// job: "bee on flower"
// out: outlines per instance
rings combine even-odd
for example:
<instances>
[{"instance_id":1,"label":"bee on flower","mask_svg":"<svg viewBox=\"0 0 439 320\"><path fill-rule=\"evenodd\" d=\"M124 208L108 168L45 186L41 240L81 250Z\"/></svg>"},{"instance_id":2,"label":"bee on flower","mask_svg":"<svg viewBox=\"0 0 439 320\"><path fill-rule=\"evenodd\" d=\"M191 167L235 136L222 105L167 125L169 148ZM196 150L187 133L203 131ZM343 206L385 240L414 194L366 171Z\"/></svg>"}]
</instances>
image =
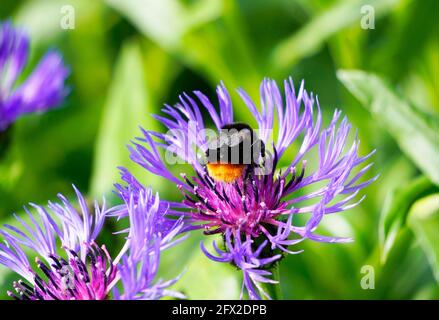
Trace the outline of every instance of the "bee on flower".
<instances>
[{"instance_id":1,"label":"bee on flower","mask_svg":"<svg viewBox=\"0 0 439 320\"><path fill-rule=\"evenodd\" d=\"M242 101L254 118L244 123L236 122L231 98L223 83L217 87L218 107L202 93L196 90L193 97L184 93L176 106L165 105L163 114L154 117L168 128L167 133L142 130L142 135L129 147L132 160L147 170L172 182L182 194L181 202L167 202L162 205L170 206L170 215L184 218L186 231L200 229L207 235L222 234L224 245L213 243L215 252L211 253L201 243L201 248L207 257L215 261L231 263L243 271L243 287L251 299L270 298L262 284L277 282L272 276L272 268L286 254L296 254L292 246L306 239L321 242L341 243L351 241L350 238L321 235L315 231L324 216L348 210L359 204L365 197L357 198L361 190L374 181L377 177L365 181L361 179L372 166L366 162L374 151L364 156L359 155L359 139L355 136L350 144L351 125L339 110L335 110L329 124L325 127L318 99L306 91L302 82L297 92L291 79L284 80L284 96L274 80L264 79L260 87L261 104L259 109L243 89L238 91ZM159 149L177 156L192 166L193 171L176 174ZM121 167L121 175L126 185L117 185L119 191L123 193L143 185L127 170ZM293 225L293 217L307 214L309 218L304 226ZM213 123L217 135L213 139L204 123ZM319 158L312 164L310 155L314 149ZM292 149L296 151L292 157L285 154Z\"/></svg>"}]
</instances>

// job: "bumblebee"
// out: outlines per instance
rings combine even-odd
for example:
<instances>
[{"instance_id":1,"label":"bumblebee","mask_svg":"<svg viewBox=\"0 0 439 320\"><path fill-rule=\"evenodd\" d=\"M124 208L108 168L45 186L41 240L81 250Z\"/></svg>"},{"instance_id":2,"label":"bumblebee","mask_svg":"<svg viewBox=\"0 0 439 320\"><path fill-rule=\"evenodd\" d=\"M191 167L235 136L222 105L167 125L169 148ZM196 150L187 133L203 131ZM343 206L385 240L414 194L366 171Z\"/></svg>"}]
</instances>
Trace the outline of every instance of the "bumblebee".
<instances>
[{"instance_id":1,"label":"bumblebee","mask_svg":"<svg viewBox=\"0 0 439 320\"><path fill-rule=\"evenodd\" d=\"M232 183L240 178L247 179L253 172L255 167L260 166L260 161L265 158L265 144L259 138L254 130L247 123L232 123L223 126L220 130L219 136L211 141L206 152L207 162L206 166L207 172L214 180L228 183Z\"/></svg>"}]
</instances>

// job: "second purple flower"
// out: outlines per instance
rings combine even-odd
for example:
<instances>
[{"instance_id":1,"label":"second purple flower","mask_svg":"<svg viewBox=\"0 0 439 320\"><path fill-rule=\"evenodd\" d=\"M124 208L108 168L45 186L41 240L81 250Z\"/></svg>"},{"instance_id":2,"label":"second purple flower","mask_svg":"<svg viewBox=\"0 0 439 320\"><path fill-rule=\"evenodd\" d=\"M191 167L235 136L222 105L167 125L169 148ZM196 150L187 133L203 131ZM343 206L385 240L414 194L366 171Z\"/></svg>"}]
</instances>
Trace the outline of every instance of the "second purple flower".
<instances>
[{"instance_id":1,"label":"second purple flower","mask_svg":"<svg viewBox=\"0 0 439 320\"><path fill-rule=\"evenodd\" d=\"M29 38L23 30L15 28L9 21L5 22L0 22L0 133L5 130L21 116L29 113L45 111L60 104L68 91L65 86L65 81L69 73L68 69L64 64L62 56L57 52L53 50L48 51L38 65L22 84L17 84L17 80L21 75L29 57Z\"/></svg>"}]
</instances>

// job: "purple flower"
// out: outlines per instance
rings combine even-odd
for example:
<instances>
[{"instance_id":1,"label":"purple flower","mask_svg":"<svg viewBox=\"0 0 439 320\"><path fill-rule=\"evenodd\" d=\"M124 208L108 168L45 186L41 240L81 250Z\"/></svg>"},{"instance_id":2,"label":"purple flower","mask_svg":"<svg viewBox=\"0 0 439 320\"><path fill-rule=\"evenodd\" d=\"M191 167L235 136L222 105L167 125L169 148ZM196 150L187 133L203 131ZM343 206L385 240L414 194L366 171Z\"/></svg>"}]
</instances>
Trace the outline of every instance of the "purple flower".
<instances>
[{"instance_id":1,"label":"purple flower","mask_svg":"<svg viewBox=\"0 0 439 320\"><path fill-rule=\"evenodd\" d=\"M16 293L8 292L10 296L17 299L44 300L101 300L110 298L113 291L115 299L139 299L144 298L157 299L165 295L183 296L165 289L178 279L168 282L152 282L157 272L161 252L184 238L173 239L182 227L182 221L172 221L171 227L163 217L168 212L157 210L158 196L152 205L150 200L151 192L146 190L134 200L134 193L127 204L130 217L130 226L127 241L113 262L104 245L99 246L96 240L102 230L106 218L112 210L106 209L105 202L100 208L95 201L94 212L90 212L87 203L79 191L75 188L79 207L78 211L64 196L59 195L60 203L49 202L47 208L31 204L37 214L33 214L26 207L27 221L15 215L20 227L6 225L0 231L5 243L0 243L0 263L18 274L25 279L12 283ZM36 268L29 262L25 249L29 249L35 257ZM120 284L123 288L124 294L120 296L114 287Z\"/></svg>"},{"instance_id":2,"label":"purple flower","mask_svg":"<svg viewBox=\"0 0 439 320\"><path fill-rule=\"evenodd\" d=\"M180 102L174 106L166 105L163 111L167 116L154 116L170 130L166 134L142 130L143 135L129 147L132 160L154 174L162 176L178 186L184 196L182 204L175 206L171 203L173 215L186 217L185 221L188 225L185 230L203 228L205 234L222 234L224 238L224 250L214 244L216 255L211 254L202 246L204 253L214 261L230 262L242 270L244 279L243 284L252 300L267 296L260 283L272 283L270 268L286 253L299 253L289 250L291 246L305 239L321 242L348 242L349 238L326 236L316 233L316 229L325 215L347 210L356 206L365 198L355 199L361 189L373 182L376 178L360 182L361 178L373 164L363 165L374 152L362 157L358 156L359 140L355 136L352 143L347 143L351 127L346 117L341 118L341 111L335 110L331 121L327 127L323 127L321 110L317 99L305 91L303 81L297 94L291 79L284 81L284 98L274 80L265 79L260 86L261 104L260 110L243 90L238 90L240 97L253 116L257 126L256 131L266 150L254 166L229 166L230 175L221 181L206 170L205 154L210 148L212 141L218 141L218 137L209 139L200 107L200 103L218 132L230 127L234 123L233 108L230 95L222 83L217 89L219 111L204 94L198 91L193 92L200 102L186 94L180 95ZM169 170L169 161L176 155L194 168L195 174L191 179L183 172L180 177ZM310 215L306 225L297 226L292 223L294 215ZM123 179L130 185L139 184L127 171L123 169ZM307 164L314 149L318 159L311 165ZM286 156L286 150L295 150L294 156ZM165 159L159 152L160 147L166 150Z\"/></svg>"},{"instance_id":3,"label":"purple flower","mask_svg":"<svg viewBox=\"0 0 439 320\"><path fill-rule=\"evenodd\" d=\"M68 69L64 64L61 55L55 51L48 51L31 74L27 78L23 83L17 85L16 80L21 74L28 60L29 50L29 37L21 30L15 29L9 21L0 23L0 132L5 130L20 116L27 113L40 112L45 111L58 105L68 93L64 83L69 73Z\"/></svg>"},{"instance_id":4,"label":"purple flower","mask_svg":"<svg viewBox=\"0 0 439 320\"><path fill-rule=\"evenodd\" d=\"M145 299L154 300L164 296L170 296L178 298L185 298L182 294L166 289L177 281L179 277L165 282L161 280L153 281L157 274L160 261L160 252L182 241L185 237L176 238L183 228L183 223L182 219L176 220L178 221L166 219L167 209L163 210L158 195L153 196L151 189L140 189L138 193L132 193L127 204L127 209L131 227L125 232L128 232L127 243L128 252L123 256L122 261L118 267L123 288L123 293L119 294L119 290L115 289L115 295L116 299L131 300Z\"/></svg>"}]
</instances>

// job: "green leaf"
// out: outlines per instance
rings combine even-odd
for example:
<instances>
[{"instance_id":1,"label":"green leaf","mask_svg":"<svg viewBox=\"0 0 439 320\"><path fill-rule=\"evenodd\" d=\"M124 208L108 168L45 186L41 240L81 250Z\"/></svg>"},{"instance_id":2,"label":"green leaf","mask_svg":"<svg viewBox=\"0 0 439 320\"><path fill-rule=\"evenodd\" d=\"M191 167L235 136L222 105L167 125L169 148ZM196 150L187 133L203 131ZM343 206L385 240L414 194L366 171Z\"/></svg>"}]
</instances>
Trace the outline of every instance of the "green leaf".
<instances>
[{"instance_id":1,"label":"green leaf","mask_svg":"<svg viewBox=\"0 0 439 320\"><path fill-rule=\"evenodd\" d=\"M0 265L0 288L2 288L2 290L0 290L0 300L8 300L12 299L7 295L7 290L13 291L13 282L17 280L20 276L16 274L9 269Z\"/></svg>"},{"instance_id":2,"label":"green leaf","mask_svg":"<svg viewBox=\"0 0 439 320\"><path fill-rule=\"evenodd\" d=\"M186 265L186 271L181 279L175 285L174 289L182 292L186 295L188 299L201 299L205 300L226 299L236 299L239 297L241 284L239 280L240 271L229 264L216 262L207 258L197 245L197 250L191 250L187 251L189 258ZM211 241L205 241L206 248L211 252L213 252L212 246L210 245ZM177 258L173 260L179 261ZM178 264L182 267L180 263Z\"/></svg>"},{"instance_id":3,"label":"green leaf","mask_svg":"<svg viewBox=\"0 0 439 320\"><path fill-rule=\"evenodd\" d=\"M347 88L376 118L393 137L396 141L402 150L424 173L429 178L439 186L439 119L434 116L423 112L412 105L399 96L380 78L376 75L357 70L340 70L337 74L339 79Z\"/></svg>"},{"instance_id":4,"label":"green leaf","mask_svg":"<svg viewBox=\"0 0 439 320\"><path fill-rule=\"evenodd\" d=\"M146 171L129 159L129 153L126 146L130 141L140 134L139 126L149 129L155 129L153 121L148 121L151 111L148 105L149 95L143 73L144 67L138 42L128 42L123 47L117 63L113 82L110 87L106 104L103 111L100 127L95 148L94 170L91 180L91 194L96 197L111 191L113 185L118 179L118 166L125 166L142 181L148 181L148 184L153 184L155 176L146 173Z\"/></svg>"},{"instance_id":5,"label":"green leaf","mask_svg":"<svg viewBox=\"0 0 439 320\"><path fill-rule=\"evenodd\" d=\"M408 222L425 253L428 259L437 283L439 283L439 204L439 193L417 200L409 214Z\"/></svg>"},{"instance_id":6,"label":"green leaf","mask_svg":"<svg viewBox=\"0 0 439 320\"><path fill-rule=\"evenodd\" d=\"M76 0L73 5L63 0L40 0L38 1L30 1L20 8L16 14L16 21L18 25L23 25L29 33L33 42L48 41L52 41L61 34L73 31L69 29L66 30L62 28L60 24L62 19L66 14L66 9L68 6L74 10L75 27L85 21L96 19L97 13L102 8L102 4L100 2L81 0Z\"/></svg>"},{"instance_id":7,"label":"green leaf","mask_svg":"<svg viewBox=\"0 0 439 320\"><path fill-rule=\"evenodd\" d=\"M250 45L242 29L243 22L237 4L233 1L208 0L190 1L185 2L170 0L159 1L151 0L106 0L107 4L124 16L138 28L142 33L184 65L201 74L215 87L221 79L230 88L245 87L250 95L259 93L256 84L262 77L257 71ZM239 113L244 112L247 117L251 115L244 109L240 109ZM238 95L232 95L232 99L236 99Z\"/></svg>"},{"instance_id":8,"label":"green leaf","mask_svg":"<svg viewBox=\"0 0 439 320\"><path fill-rule=\"evenodd\" d=\"M107 4L128 17L142 32L165 48L172 49L179 48L181 39L188 31L204 23L217 18L221 10L221 2L217 0L199 1L189 6L184 4L180 1L168 0L163 0L159 1L153 0L106 0Z\"/></svg>"},{"instance_id":9,"label":"green leaf","mask_svg":"<svg viewBox=\"0 0 439 320\"><path fill-rule=\"evenodd\" d=\"M416 200L422 197L438 190L427 178L422 176L399 188L389 193L385 201L381 215L379 227L381 251L381 262L385 264L389 253L392 248L399 233L406 224L407 216L411 207Z\"/></svg>"},{"instance_id":10,"label":"green leaf","mask_svg":"<svg viewBox=\"0 0 439 320\"><path fill-rule=\"evenodd\" d=\"M270 62L273 67L277 70L284 70L295 64L298 60L319 50L326 40L336 33L349 26L354 24L358 24L358 28L361 28L360 24L361 20L361 8L366 5L374 7L376 18L387 13L398 4L399 0L356 0L354 1L337 1L335 5L315 17L298 31L275 47Z\"/></svg>"}]
</instances>

